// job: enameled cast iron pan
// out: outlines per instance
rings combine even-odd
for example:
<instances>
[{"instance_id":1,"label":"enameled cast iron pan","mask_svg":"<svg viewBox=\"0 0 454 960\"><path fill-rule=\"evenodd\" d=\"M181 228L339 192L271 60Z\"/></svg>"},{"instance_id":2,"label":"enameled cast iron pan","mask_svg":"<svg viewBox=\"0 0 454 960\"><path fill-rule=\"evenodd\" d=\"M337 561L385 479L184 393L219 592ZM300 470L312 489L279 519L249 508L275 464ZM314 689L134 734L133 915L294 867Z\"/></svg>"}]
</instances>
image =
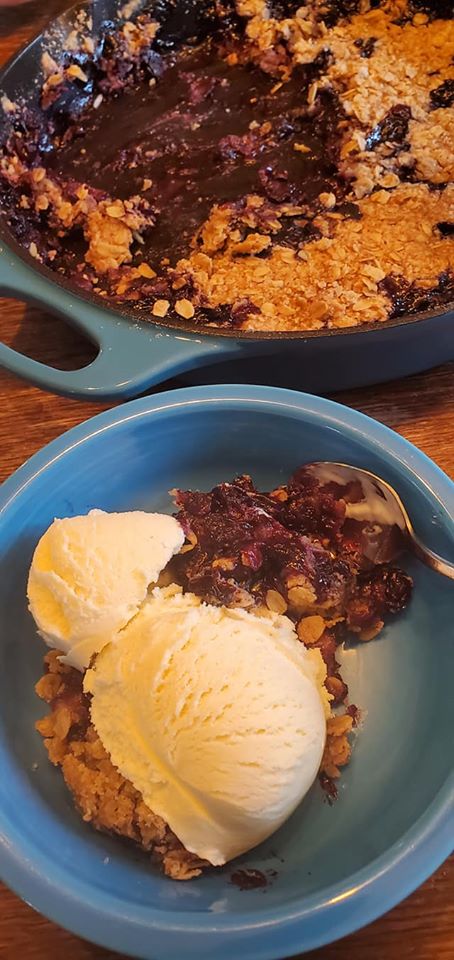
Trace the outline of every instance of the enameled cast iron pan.
<instances>
[{"instance_id":1,"label":"enameled cast iron pan","mask_svg":"<svg viewBox=\"0 0 454 960\"><path fill-rule=\"evenodd\" d=\"M454 303L436 310L384 322L379 325L298 333L276 333L260 334L228 331L189 325L132 319L126 311L100 305L99 299L72 286L30 257L16 242L4 219L0 223L0 294L40 305L77 328L99 347L98 355L90 365L78 371L60 371L24 356L0 343L0 365L46 389L75 396L108 399L131 397L158 383L184 373L190 382L235 380L291 386L313 392L323 392L380 382L429 368L454 357ZM35 101L39 92L41 73L40 62L46 39L41 34L7 65L0 78L0 91L13 100L21 95ZM160 3L161 28L171 37L185 29L190 37L197 29L205 33L210 23L209 15L210 5L203 0L175 0L166 4ZM104 0L95 6L94 27L106 18L115 21L119 19L116 0ZM59 18L50 28L65 36L73 26L74 10Z\"/></svg>"}]
</instances>

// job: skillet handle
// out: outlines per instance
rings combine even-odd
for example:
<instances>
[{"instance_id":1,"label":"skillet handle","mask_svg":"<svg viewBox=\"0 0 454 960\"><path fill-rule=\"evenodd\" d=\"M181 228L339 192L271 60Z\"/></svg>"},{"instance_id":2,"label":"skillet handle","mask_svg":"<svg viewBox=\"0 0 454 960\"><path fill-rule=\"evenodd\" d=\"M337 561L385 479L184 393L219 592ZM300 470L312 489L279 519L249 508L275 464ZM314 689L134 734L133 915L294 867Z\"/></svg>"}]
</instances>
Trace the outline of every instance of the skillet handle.
<instances>
[{"instance_id":1,"label":"skillet handle","mask_svg":"<svg viewBox=\"0 0 454 960\"><path fill-rule=\"evenodd\" d=\"M239 345L224 338L214 338L160 328L150 323L133 321L110 315L102 309L53 284L0 243L0 296L9 296L38 305L59 316L86 335L100 349L96 358L86 367L72 371L59 370L21 354L0 342L0 366L46 390L75 397L101 401L125 399L136 395L157 384L186 370L224 359L226 355L239 352Z\"/></svg>"}]
</instances>

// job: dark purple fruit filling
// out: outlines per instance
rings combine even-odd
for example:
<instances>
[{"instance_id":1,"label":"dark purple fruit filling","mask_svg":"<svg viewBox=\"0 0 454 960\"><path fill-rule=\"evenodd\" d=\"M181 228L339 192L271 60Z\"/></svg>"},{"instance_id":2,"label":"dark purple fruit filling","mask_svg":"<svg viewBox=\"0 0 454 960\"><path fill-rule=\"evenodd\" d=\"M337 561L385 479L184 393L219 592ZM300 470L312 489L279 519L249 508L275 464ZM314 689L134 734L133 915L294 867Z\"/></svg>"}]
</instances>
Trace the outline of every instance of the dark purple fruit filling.
<instances>
[{"instance_id":1,"label":"dark purple fruit filling","mask_svg":"<svg viewBox=\"0 0 454 960\"><path fill-rule=\"evenodd\" d=\"M361 550L362 537L367 537L367 523L355 521L356 533L352 535L352 521L346 518L346 504L359 496L352 484L343 489L334 484L322 485L302 467L294 474L287 485L269 493L258 492L249 476L242 476L229 483L219 484L208 493L196 491L176 491L176 501L179 511L176 515L192 547L174 559L175 574L184 587L211 602L232 604L236 595L240 606L266 602L268 590L277 591L291 611L294 600L297 612L302 604L313 610L329 609L336 615L346 617L351 603L367 602L369 614L378 618L387 612L396 613L408 604L411 581L405 574L388 564L374 565ZM395 552L403 545L395 541Z\"/></svg>"},{"instance_id":2,"label":"dark purple fruit filling","mask_svg":"<svg viewBox=\"0 0 454 960\"><path fill-rule=\"evenodd\" d=\"M366 143L367 150L373 150L378 144L386 142L402 146L404 143L408 134L409 122L411 118L411 111L410 107L404 104L398 104L390 109L383 119L372 131L367 138Z\"/></svg>"},{"instance_id":3,"label":"dark purple fruit filling","mask_svg":"<svg viewBox=\"0 0 454 960\"><path fill-rule=\"evenodd\" d=\"M379 288L385 292L390 298L392 305L391 318L413 314L440 307L453 302L454 298L454 272L448 271L441 276L436 287L429 290L421 288L416 284L410 283L402 277L394 276L387 277L379 283ZM450 236L452 224L442 223L437 226L443 236Z\"/></svg>"},{"instance_id":4,"label":"dark purple fruit filling","mask_svg":"<svg viewBox=\"0 0 454 960\"><path fill-rule=\"evenodd\" d=\"M443 108L448 108L454 106L454 79L449 79L430 92L430 98L432 109Z\"/></svg>"},{"instance_id":5,"label":"dark purple fruit filling","mask_svg":"<svg viewBox=\"0 0 454 960\"><path fill-rule=\"evenodd\" d=\"M251 609L259 604L290 617L297 625L298 633L305 642L311 619L321 625L309 645L319 649L327 670L326 687L335 706L345 703L349 690L340 674L336 653L338 646L350 637L368 640L379 633L387 619L405 609L411 599L412 579L391 561L404 549L401 536L395 527L382 527L383 554L387 554L389 562L372 562L368 549L368 523L350 520L346 515L347 504L358 502L363 496L360 486L355 482L342 486L333 483L321 484L304 466L293 474L288 483L270 492L259 492L248 475L217 485L209 492L177 490L174 494L178 511L175 515L185 530L187 542L182 552L171 561L169 572L173 580L208 603Z\"/></svg>"}]
</instances>

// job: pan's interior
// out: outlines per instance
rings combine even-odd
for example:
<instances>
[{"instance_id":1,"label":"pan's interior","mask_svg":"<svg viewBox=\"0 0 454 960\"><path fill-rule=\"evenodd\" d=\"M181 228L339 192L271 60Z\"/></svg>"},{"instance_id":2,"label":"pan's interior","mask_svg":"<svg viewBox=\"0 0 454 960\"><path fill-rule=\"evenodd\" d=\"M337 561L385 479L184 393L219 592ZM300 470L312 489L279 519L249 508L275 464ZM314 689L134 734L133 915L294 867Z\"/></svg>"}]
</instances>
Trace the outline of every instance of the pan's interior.
<instances>
[{"instance_id":1,"label":"pan's interior","mask_svg":"<svg viewBox=\"0 0 454 960\"><path fill-rule=\"evenodd\" d=\"M227 33L241 30L242 26L233 7L225 4L220 17L218 4L196 0L176 0L151 4L153 15L160 21L159 52L163 56L180 48L184 50L184 81L180 69L169 69L164 93L157 103L147 81L117 97L105 99L84 129L83 138L74 138L63 151L50 152L44 143L42 152L48 165L59 176L73 177L113 196L127 197L136 192L148 173L159 180L162 194L169 155L148 159L153 152L153 138L178 136L178 109L189 74L197 77L201 69L218 82L208 38L221 38ZM175 174L167 183L168 193L161 208L157 228L144 235L140 252L145 261L155 257L157 243L161 256L174 258L186 255L192 237L209 212L215 198L226 201L256 189L256 165L220 169L210 161L212 142L199 142L196 103L191 156L192 174L198 201L194 204L194 191L185 194L185 159L180 157L177 141L171 157ZM311 141L311 154L303 156L284 140L266 155L269 167L283 159L289 171L297 163L305 181L306 195L310 199L330 190L333 178L333 166L328 149L336 105L327 104L316 125L310 117L300 129L303 136ZM44 50L57 51L74 28L75 14L73 9L56 21L45 34L28 46L4 72L1 87L10 99L38 103L42 79L41 58ZM228 113L227 131L235 136L254 121L255 113L249 102L253 93L259 98L276 84L276 77L240 64L231 69L231 81L225 96L219 99L218 113L211 111L212 139L217 141ZM258 338L324 336L351 333L352 328L310 330L250 332L235 328L222 315L214 316L210 310L202 310L193 318L182 319L176 314L164 318L150 317L149 306L116 299L108 307L122 315L149 320L176 328L253 339ZM449 312L453 305L445 295L443 301L422 304L425 309L406 312L380 324L380 329ZM301 79L291 77L273 103L271 120L293 113L299 94L297 86ZM94 6L92 34L95 42L107 23L123 22L115 0L104 0ZM85 298L103 304L103 299L90 288L75 283L70 270L56 274L34 258L33 266ZM11 230L3 219L3 229L17 251L23 256L20 230ZM78 93L82 110L91 93L82 86ZM117 158L129 150L134 163L117 163ZM289 13L298 5L288 2L280 5ZM358 330L377 329L377 324L363 324ZM448 16L450 6L441 4L441 15Z\"/></svg>"}]
</instances>

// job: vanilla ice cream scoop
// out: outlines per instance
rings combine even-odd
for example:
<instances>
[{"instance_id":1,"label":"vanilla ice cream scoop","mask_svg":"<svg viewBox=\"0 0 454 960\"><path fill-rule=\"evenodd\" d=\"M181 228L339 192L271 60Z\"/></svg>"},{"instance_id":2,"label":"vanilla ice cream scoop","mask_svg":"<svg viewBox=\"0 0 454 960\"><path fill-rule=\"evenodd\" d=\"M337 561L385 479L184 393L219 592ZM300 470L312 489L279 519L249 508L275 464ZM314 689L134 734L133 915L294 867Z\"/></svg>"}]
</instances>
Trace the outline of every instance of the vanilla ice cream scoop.
<instances>
[{"instance_id":1,"label":"vanilla ice cream scoop","mask_svg":"<svg viewBox=\"0 0 454 960\"><path fill-rule=\"evenodd\" d=\"M121 630L138 611L146 596L149 585L156 582L162 570L184 542L184 533L179 523L172 516L142 512L108 513L93 509L88 515L55 520L41 538L34 553L28 580L28 594L29 606L40 634L48 645L62 651L64 661L80 670L87 668L93 654L97 652Z\"/></svg>"},{"instance_id":2,"label":"vanilla ice cream scoop","mask_svg":"<svg viewBox=\"0 0 454 960\"><path fill-rule=\"evenodd\" d=\"M116 768L140 791L146 804L167 822L188 850L218 866L254 847L275 831L292 813L310 787L319 769L326 736L325 704L321 688L325 675L319 651L309 652L298 639L290 619L268 612L262 615L200 603L200 599L171 587L155 590L117 640L106 646L85 676L84 689L91 694L91 719Z\"/></svg>"}]
</instances>

